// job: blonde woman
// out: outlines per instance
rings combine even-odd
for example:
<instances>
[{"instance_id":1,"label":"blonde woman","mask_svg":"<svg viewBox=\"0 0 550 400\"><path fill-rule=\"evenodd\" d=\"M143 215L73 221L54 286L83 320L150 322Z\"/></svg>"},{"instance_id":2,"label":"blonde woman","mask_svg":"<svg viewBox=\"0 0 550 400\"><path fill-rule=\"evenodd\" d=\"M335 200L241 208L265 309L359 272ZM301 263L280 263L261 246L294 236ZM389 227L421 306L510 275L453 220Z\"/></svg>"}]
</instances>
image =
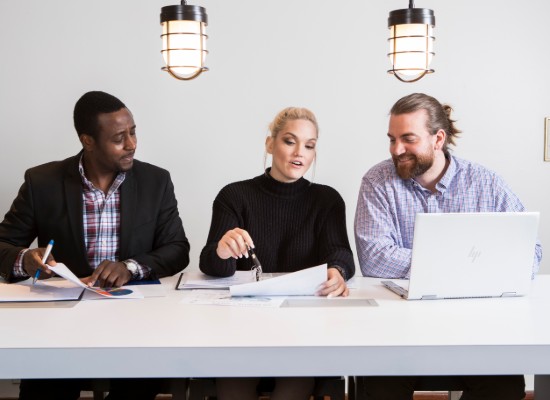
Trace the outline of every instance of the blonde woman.
<instances>
[{"instance_id":1,"label":"blonde woman","mask_svg":"<svg viewBox=\"0 0 550 400\"><path fill-rule=\"evenodd\" d=\"M352 253L347 235L344 202L338 192L329 186L312 183L303 177L315 161L319 130L316 118L312 112L304 108L289 107L281 111L270 125L270 135L266 138L265 149L272 157L272 164L263 174L251 179L230 184L223 188L214 201L212 220L207 243L200 256L200 268L205 274L224 277L233 275L236 270L250 270L253 265L247 248L253 248L265 272L291 272L326 263L328 267L327 281L319 288L318 295L330 297L349 295L346 280L354 276L355 268ZM220 400L256 400L259 378L225 379L217 379L218 396ZM314 383L314 378L278 378L271 399L300 400L309 399Z\"/></svg>"}]
</instances>

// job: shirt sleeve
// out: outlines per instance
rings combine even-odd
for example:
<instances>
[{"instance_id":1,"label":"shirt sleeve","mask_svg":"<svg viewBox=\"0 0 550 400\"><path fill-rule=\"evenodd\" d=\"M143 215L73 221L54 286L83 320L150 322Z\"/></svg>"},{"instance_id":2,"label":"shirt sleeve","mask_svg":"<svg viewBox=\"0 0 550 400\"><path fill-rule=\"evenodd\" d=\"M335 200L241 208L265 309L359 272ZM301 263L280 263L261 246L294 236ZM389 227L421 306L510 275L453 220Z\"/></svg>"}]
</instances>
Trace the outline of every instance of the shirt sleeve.
<instances>
[{"instance_id":1,"label":"shirt sleeve","mask_svg":"<svg viewBox=\"0 0 550 400\"><path fill-rule=\"evenodd\" d=\"M352 277L355 273L355 266L346 228L345 203L339 194L333 207L328 211L325 223L318 239L320 244L319 248L325 253L321 255L321 259L326 260L328 267L337 266L342 269L344 279L346 280Z\"/></svg>"},{"instance_id":2,"label":"shirt sleeve","mask_svg":"<svg viewBox=\"0 0 550 400\"><path fill-rule=\"evenodd\" d=\"M242 226L237 215L225 204L223 194L219 193L213 204L212 219L206 244L200 254L199 267L202 272L211 276L226 277L234 275L237 268L236 260L231 257L226 260L221 259L216 252L217 246L219 241L226 232L237 227Z\"/></svg>"},{"instance_id":3,"label":"shirt sleeve","mask_svg":"<svg viewBox=\"0 0 550 400\"><path fill-rule=\"evenodd\" d=\"M141 264L135 260L130 258L131 259L125 260L128 261L133 262L137 267L136 273L132 273L132 280L140 280L147 279L151 274L151 268L145 265Z\"/></svg>"},{"instance_id":4,"label":"shirt sleeve","mask_svg":"<svg viewBox=\"0 0 550 400\"><path fill-rule=\"evenodd\" d=\"M29 276L26 272L23 267L23 258L25 254L29 249L28 248L20 251L18 255L14 264L13 271L13 277L18 278L28 278Z\"/></svg>"},{"instance_id":5,"label":"shirt sleeve","mask_svg":"<svg viewBox=\"0 0 550 400\"><path fill-rule=\"evenodd\" d=\"M363 179L360 189L355 218L355 234L356 244L361 271L364 276L384 278L408 278L410 268L412 251L408 248L404 248L397 223L397 216L390 203L388 194L382 184L376 185L366 175Z\"/></svg>"}]
</instances>

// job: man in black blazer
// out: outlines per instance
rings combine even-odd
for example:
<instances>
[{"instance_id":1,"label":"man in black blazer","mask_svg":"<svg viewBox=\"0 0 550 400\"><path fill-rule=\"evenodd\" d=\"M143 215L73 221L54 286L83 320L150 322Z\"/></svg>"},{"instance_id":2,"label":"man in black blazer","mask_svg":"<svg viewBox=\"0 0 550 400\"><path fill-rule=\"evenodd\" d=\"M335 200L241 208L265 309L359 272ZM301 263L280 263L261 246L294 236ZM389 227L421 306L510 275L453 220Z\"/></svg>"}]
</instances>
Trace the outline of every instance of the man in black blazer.
<instances>
[{"instance_id":1,"label":"man in black blazer","mask_svg":"<svg viewBox=\"0 0 550 400\"><path fill-rule=\"evenodd\" d=\"M62 262L86 283L105 287L120 286L131 280L156 279L175 274L189 264L189 246L178 211L173 184L167 170L133 159L137 144L136 129L132 114L120 100L104 92L88 92L77 101L74 111L74 124L83 148L79 154L64 160L49 163L29 169L25 174L25 181L0 227L0 274L8 283L33 277L39 269L41 279L54 275L47 265ZM53 381L22 381L21 398L35 398L31 391L44 400L49 390L39 385L48 385ZM46 244L53 239L55 244L46 264L42 262ZM56 385L54 399L75 398L74 394L64 395L58 392L66 384ZM39 248L28 249L36 237ZM73 393L80 392L77 385Z\"/></svg>"}]
</instances>

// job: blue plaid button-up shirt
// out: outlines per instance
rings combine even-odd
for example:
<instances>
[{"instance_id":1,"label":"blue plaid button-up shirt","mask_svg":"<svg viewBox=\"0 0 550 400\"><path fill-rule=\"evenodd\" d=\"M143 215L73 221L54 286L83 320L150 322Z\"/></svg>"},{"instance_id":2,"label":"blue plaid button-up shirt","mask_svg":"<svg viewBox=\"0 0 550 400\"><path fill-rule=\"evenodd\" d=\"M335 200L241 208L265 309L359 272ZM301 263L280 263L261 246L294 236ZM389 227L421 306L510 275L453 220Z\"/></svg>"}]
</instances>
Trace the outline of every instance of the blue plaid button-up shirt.
<instances>
[{"instance_id":1,"label":"blue plaid button-up shirt","mask_svg":"<svg viewBox=\"0 0 550 400\"><path fill-rule=\"evenodd\" d=\"M416 213L481 212L518 212L526 210L518 198L500 177L493 172L477 164L449 155L450 163L444 175L437 184L435 194L423 187L413 179L402 180L397 174L392 160L388 159L371 168L363 177L359 195L355 219L355 233L357 252L362 274L366 276L386 278L408 278L410 269L415 217ZM537 241L533 266L533 274L537 272L542 256L541 244Z\"/></svg>"}]
</instances>

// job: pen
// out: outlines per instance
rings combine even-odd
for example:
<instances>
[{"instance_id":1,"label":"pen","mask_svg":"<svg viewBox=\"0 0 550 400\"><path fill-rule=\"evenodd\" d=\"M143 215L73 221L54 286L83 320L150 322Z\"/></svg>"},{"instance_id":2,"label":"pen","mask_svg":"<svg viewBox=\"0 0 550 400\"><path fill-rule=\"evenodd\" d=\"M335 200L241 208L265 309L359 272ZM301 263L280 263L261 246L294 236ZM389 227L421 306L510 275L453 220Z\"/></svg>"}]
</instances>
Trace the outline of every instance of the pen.
<instances>
[{"instance_id":1,"label":"pen","mask_svg":"<svg viewBox=\"0 0 550 400\"><path fill-rule=\"evenodd\" d=\"M45 264L51 252L54 242L53 238L52 240L50 240L46 248L44 255L42 259L42 263ZM40 269L37 269L33 279L33 285L35 284L40 275Z\"/></svg>"},{"instance_id":2,"label":"pen","mask_svg":"<svg viewBox=\"0 0 550 400\"><path fill-rule=\"evenodd\" d=\"M262 273L262 267L254 251L251 247L247 245L248 249L248 251L251 257L254 264L253 270L254 269L255 269L256 275L256 280L259 281Z\"/></svg>"}]
</instances>

